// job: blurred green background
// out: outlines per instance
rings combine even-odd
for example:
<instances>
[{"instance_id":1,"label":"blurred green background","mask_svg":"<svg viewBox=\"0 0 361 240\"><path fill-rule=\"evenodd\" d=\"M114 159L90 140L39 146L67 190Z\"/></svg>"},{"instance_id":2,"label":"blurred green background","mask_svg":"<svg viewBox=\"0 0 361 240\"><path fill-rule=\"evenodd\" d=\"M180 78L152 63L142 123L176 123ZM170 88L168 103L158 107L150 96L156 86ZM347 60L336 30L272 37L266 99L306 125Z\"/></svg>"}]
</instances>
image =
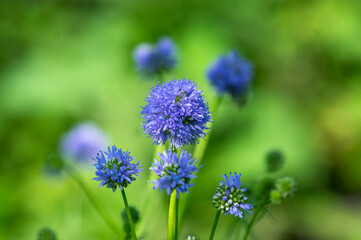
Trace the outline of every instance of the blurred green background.
<instances>
[{"instance_id":1,"label":"blurred green background","mask_svg":"<svg viewBox=\"0 0 361 240\"><path fill-rule=\"evenodd\" d=\"M292 176L297 180L299 191L282 205L269 207L272 216L266 215L255 227L254 239L361 239L361 1L326 0L202 1L112 1L82 0L20 1L4 1L0 6L0 205L0 239L35 239L40 228L46 226L53 228L60 239L112 239L113 235L75 183L68 176L46 177L41 170L45 154L57 150L59 137L76 123L83 121L94 121L111 136L112 143L122 148L129 149L145 168L149 168L153 153L152 141L141 134L139 113L146 94L155 81L139 79L131 55L136 45L144 41L154 42L161 36L170 36L179 48L179 66L165 77L169 79L185 77L197 82L211 105L215 102L215 94L205 77L206 68L214 58L236 48L255 65L255 76L250 102L240 109L228 98L223 101L214 120L214 128L204 160L205 165L192 192L190 204L181 233L181 240L189 234L195 234L205 240L208 236L216 210L211 206L211 198L222 174L231 171L242 172L243 185L251 184L265 173L264 156L271 149L280 148L286 156L286 165L277 176ZM120 193L98 188L98 183L92 180L94 173L90 166L78 166L91 189L101 198L120 227L120 211L124 209ZM166 239L166 200L158 204L157 226L147 230L152 239ZM144 173L127 191L130 204L139 205L144 199L144 191L148 172ZM233 223L233 217L221 217L217 232L218 240Z\"/></svg>"}]
</instances>

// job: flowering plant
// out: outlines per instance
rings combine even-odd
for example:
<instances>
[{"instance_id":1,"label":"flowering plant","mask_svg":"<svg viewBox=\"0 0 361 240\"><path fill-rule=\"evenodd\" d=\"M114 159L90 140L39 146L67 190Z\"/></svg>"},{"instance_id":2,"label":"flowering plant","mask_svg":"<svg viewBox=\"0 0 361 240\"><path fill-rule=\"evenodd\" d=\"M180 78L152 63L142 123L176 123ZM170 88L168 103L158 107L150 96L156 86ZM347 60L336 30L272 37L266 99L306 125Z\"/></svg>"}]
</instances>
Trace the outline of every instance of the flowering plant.
<instances>
[{"instance_id":1,"label":"flowering plant","mask_svg":"<svg viewBox=\"0 0 361 240\"><path fill-rule=\"evenodd\" d=\"M227 55L219 57L211 64L207 72L209 83L215 88L218 98L211 113L205 95L195 82L184 78L155 83L148 93L145 99L145 105L141 107L140 115L142 119L141 126L145 135L151 138L155 147L154 161L149 169L148 185L154 189L165 190L169 198L168 225L167 240L178 239L183 216L183 212L187 210L188 196L197 179L202 177L200 170L207 171L207 163L203 158L213 125L214 117L221 100L229 95L236 102L247 94L250 88L253 75L253 66L236 52L232 51ZM136 228L138 223L142 224L143 229L146 224L141 211L136 206L129 206L125 191L141 174L144 170L139 163L146 164L146 160L142 159L135 163L134 158L128 150L124 151L115 146L109 147L104 151L105 134L92 124L81 124L61 138L61 154L46 160L46 169L52 169L63 170L73 177L86 194L95 208L116 236L121 237L125 235L125 239L138 239L138 235L143 239L147 239L147 233ZM294 195L296 188L296 182L290 177L275 179L273 174L281 169L285 161L282 152L278 150L273 150L266 155L266 167L267 173L247 191L246 184L241 184L241 173L236 172L224 175L218 187L214 186L215 192L209 202L216 210L216 216L213 225L210 229L209 239L213 239L216 234L217 225L221 215L231 215L237 219L241 219L245 224L244 240L248 239L254 225L269 204L279 204L285 199ZM74 161L66 161L73 159L90 159L89 154L93 157L96 176L92 179L100 182L99 187L105 186L113 191L120 190L124 201L124 210L122 214L124 234L117 225L108 215L100 201L84 183L81 177L72 165ZM153 75L172 70L176 62L174 42L168 38L162 38L156 45L142 44L134 50L134 57L138 70L144 74ZM40 236L57 236L49 230L41 232ZM152 201L145 201L145 208L150 209ZM149 200L149 195L145 190L144 199ZM183 208L179 207L182 194ZM187 235L189 239L196 239L195 236ZM157 214L150 211L153 217Z\"/></svg>"}]
</instances>

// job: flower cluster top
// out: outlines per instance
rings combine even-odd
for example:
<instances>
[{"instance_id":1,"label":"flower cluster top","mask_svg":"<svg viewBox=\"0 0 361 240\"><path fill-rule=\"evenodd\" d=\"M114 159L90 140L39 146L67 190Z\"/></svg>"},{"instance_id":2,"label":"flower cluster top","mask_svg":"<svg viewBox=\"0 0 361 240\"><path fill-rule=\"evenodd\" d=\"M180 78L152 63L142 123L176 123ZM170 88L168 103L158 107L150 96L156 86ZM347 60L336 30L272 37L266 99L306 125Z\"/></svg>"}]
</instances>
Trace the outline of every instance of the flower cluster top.
<instances>
[{"instance_id":1,"label":"flower cluster top","mask_svg":"<svg viewBox=\"0 0 361 240\"><path fill-rule=\"evenodd\" d=\"M139 162L135 164L130 162L135 158L130 155L129 151L123 153L122 149L118 149L113 145L112 148L108 147L108 151L104 152L100 151L94 160L98 161L93 165L96 167L96 173L97 177L93 178L94 180L101 181L99 187L106 185L107 188L111 188L114 192L118 186L122 190L126 187L133 181L136 180L134 176L140 176L137 174L144 170L139 167Z\"/></svg>"},{"instance_id":2,"label":"flower cluster top","mask_svg":"<svg viewBox=\"0 0 361 240\"><path fill-rule=\"evenodd\" d=\"M241 188L241 184L240 180L241 174L234 173L234 175L230 174L229 178L226 173L223 176L225 180L220 182L219 186L216 190L216 192L213 198L213 206L226 215L230 214L240 218L244 218L243 217L244 212L249 212L254 207L250 204L244 202L248 199L244 194L247 188Z\"/></svg>"},{"instance_id":3,"label":"flower cluster top","mask_svg":"<svg viewBox=\"0 0 361 240\"><path fill-rule=\"evenodd\" d=\"M166 37L162 37L154 46L147 43L140 44L135 50L133 54L133 57L136 63L138 69L141 74L148 76L152 76L171 69L175 67L177 61L176 54L176 49L175 45L171 39Z\"/></svg>"},{"instance_id":4,"label":"flower cluster top","mask_svg":"<svg viewBox=\"0 0 361 240\"><path fill-rule=\"evenodd\" d=\"M187 151L182 151L179 155L169 150L158 154L160 159L158 162L157 158L150 169L152 171L158 176L159 176L158 180L153 180L154 185L153 189L166 189L167 194L170 195L175 189L177 193L177 197L179 197L179 193L188 192L188 188L192 186L195 183L190 183L190 179L198 177L194 174L200 169L195 165L199 162L194 159L192 159L192 155L186 152Z\"/></svg>"},{"instance_id":5,"label":"flower cluster top","mask_svg":"<svg viewBox=\"0 0 361 240\"><path fill-rule=\"evenodd\" d=\"M251 64L246 60L241 58L236 51L231 51L230 53L224 56L221 56L214 61L211 65L207 72L207 76L210 82L214 87L220 95L228 93L234 98L240 97L246 93L249 87L253 74L253 68Z\"/></svg>"},{"instance_id":6,"label":"flower cluster top","mask_svg":"<svg viewBox=\"0 0 361 240\"><path fill-rule=\"evenodd\" d=\"M142 109L141 114L143 119L142 126L144 133L151 137L156 144L163 144L169 139L171 146L178 148L188 144L195 144L198 140L199 137L204 137L207 133L204 131L208 129L207 123L211 121L211 114L209 110L208 103L205 102L202 91L198 89L195 83L187 79L183 79L162 83L158 82L151 90L145 100L148 103Z\"/></svg>"}]
</instances>

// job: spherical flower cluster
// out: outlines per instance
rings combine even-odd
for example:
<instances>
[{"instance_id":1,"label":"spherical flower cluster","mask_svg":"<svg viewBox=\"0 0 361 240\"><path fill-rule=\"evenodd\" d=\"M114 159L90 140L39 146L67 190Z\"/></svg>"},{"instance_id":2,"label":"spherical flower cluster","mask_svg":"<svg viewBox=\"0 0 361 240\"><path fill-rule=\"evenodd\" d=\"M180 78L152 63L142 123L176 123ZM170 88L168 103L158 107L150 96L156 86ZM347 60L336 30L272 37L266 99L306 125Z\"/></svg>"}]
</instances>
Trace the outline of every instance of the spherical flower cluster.
<instances>
[{"instance_id":1,"label":"spherical flower cluster","mask_svg":"<svg viewBox=\"0 0 361 240\"><path fill-rule=\"evenodd\" d=\"M148 76L152 76L171 69L175 66L177 61L176 54L176 49L175 45L171 39L166 37L162 37L154 46L147 43L140 44L135 50L133 54L133 57L140 73Z\"/></svg>"},{"instance_id":2,"label":"spherical flower cluster","mask_svg":"<svg viewBox=\"0 0 361 240\"><path fill-rule=\"evenodd\" d=\"M207 75L208 79L220 95L228 93L234 98L239 98L246 94L253 75L253 68L251 64L247 61L239 56L236 51L231 51L228 55L222 56L218 58L213 62L208 70Z\"/></svg>"},{"instance_id":3,"label":"spherical flower cluster","mask_svg":"<svg viewBox=\"0 0 361 240\"><path fill-rule=\"evenodd\" d=\"M93 123L89 122L85 122L75 126L61 138L59 146L60 150L60 154L67 158L79 161L83 161L90 160L100 149L104 149L108 141L108 138L104 132L100 129Z\"/></svg>"},{"instance_id":4,"label":"spherical flower cluster","mask_svg":"<svg viewBox=\"0 0 361 240\"><path fill-rule=\"evenodd\" d=\"M151 90L145 100L147 101L147 105L142 108L141 114L143 119L142 126L145 133L153 139L153 143L160 144L164 144L168 139L172 147L180 147L187 144L195 144L198 140L199 137L204 137L207 133L204 131L208 129L207 123L211 121L211 114L208 107L208 103L205 102L202 91L197 88L196 84L187 79L183 79L179 80L171 81L162 84L158 82Z\"/></svg>"},{"instance_id":5,"label":"spherical flower cluster","mask_svg":"<svg viewBox=\"0 0 361 240\"><path fill-rule=\"evenodd\" d=\"M179 193L188 192L188 188L194 185L194 183L190 183L190 179L198 177L194 174L201 168L196 166L198 162L192 158L191 154L187 153L186 151L182 151L179 156L175 153L170 150L158 154L160 159L159 161L155 158L155 163L151 164L154 165L149 169L152 171L158 176L159 176L158 180L153 180L154 185L153 189L157 189L161 190L166 189L167 194L170 195L175 189L177 193L177 198L179 197Z\"/></svg>"},{"instance_id":6,"label":"spherical flower cluster","mask_svg":"<svg viewBox=\"0 0 361 240\"><path fill-rule=\"evenodd\" d=\"M230 174L229 179L226 173L223 175L225 182L221 181L218 188L217 186L215 195L213 197L213 206L226 215L231 214L242 219L245 212L253 213L249 210L253 208L253 206L244 202L248 199L244 194L247 188L241 188L241 184L240 179L241 174L234 173L234 175Z\"/></svg>"},{"instance_id":7,"label":"spherical flower cluster","mask_svg":"<svg viewBox=\"0 0 361 240\"><path fill-rule=\"evenodd\" d=\"M96 168L96 173L97 177L92 180L101 181L99 187L106 185L107 188L112 188L113 192L114 192L118 186L122 190L126 187L133 181L136 180L135 176L139 176L138 174L144 170L139 167L139 162L135 164L130 162L135 158L130 155L129 151L123 153L122 149L118 149L113 145L112 148L108 147L108 151L104 152L100 151L94 160L98 161L94 165Z\"/></svg>"}]
</instances>

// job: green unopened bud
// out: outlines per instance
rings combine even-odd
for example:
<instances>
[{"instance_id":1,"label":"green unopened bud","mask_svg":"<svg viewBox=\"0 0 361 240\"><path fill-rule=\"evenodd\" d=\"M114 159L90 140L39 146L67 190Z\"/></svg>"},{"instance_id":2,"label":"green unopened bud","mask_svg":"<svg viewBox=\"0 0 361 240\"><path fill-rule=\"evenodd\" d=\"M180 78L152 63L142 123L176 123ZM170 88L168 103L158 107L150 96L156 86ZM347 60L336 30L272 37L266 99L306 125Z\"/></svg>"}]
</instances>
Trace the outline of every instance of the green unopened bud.
<instances>
[{"instance_id":1,"label":"green unopened bud","mask_svg":"<svg viewBox=\"0 0 361 240\"><path fill-rule=\"evenodd\" d=\"M41 229L40 229L38 233L38 238L36 239L41 240L56 240L57 238L55 232L51 229L46 227Z\"/></svg>"},{"instance_id":2,"label":"green unopened bud","mask_svg":"<svg viewBox=\"0 0 361 240\"><path fill-rule=\"evenodd\" d=\"M281 151L277 150L272 150L267 154L266 159L267 171L270 172L276 172L280 170L284 164L284 157Z\"/></svg>"},{"instance_id":3,"label":"green unopened bud","mask_svg":"<svg viewBox=\"0 0 361 240\"><path fill-rule=\"evenodd\" d=\"M127 214L125 209L124 209L121 214L121 217L123 221L123 229L126 233L125 239L131 239L131 229L128 218ZM132 206L129 206L129 208L132 218L134 225L136 225L140 220L140 214L136 207Z\"/></svg>"},{"instance_id":4,"label":"green unopened bud","mask_svg":"<svg viewBox=\"0 0 361 240\"><path fill-rule=\"evenodd\" d=\"M51 153L47 155L44 164L44 168L45 172L52 174L59 174L60 172L63 168L65 164L63 160L59 154L57 153Z\"/></svg>"},{"instance_id":5,"label":"green unopened bud","mask_svg":"<svg viewBox=\"0 0 361 240\"><path fill-rule=\"evenodd\" d=\"M280 193L283 199L284 198L285 198L293 196L297 189L297 185L294 179L290 177L283 177L285 178L278 179L276 182L275 186L276 188Z\"/></svg>"},{"instance_id":6,"label":"green unopened bud","mask_svg":"<svg viewBox=\"0 0 361 240\"><path fill-rule=\"evenodd\" d=\"M270 199L272 204L280 204L282 202L282 198L281 193L277 190L272 190L270 193Z\"/></svg>"}]
</instances>

